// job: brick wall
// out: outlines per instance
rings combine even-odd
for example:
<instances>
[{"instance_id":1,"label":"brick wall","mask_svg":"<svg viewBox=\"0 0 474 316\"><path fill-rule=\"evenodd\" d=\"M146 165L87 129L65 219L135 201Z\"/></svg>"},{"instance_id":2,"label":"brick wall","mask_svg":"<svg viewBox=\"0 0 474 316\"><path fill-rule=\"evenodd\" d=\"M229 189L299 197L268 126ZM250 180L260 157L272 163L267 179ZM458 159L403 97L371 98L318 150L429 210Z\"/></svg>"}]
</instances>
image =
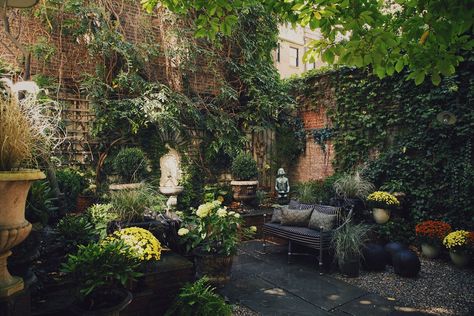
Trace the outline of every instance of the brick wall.
<instances>
[{"instance_id":1,"label":"brick wall","mask_svg":"<svg viewBox=\"0 0 474 316\"><path fill-rule=\"evenodd\" d=\"M323 151L320 145L314 141L311 130L330 127L331 123L327 115L326 109L335 105L335 98L334 91L327 77L323 76L318 78L315 82L308 83L315 92L316 98L308 99L297 97L299 105L299 115L303 122L307 135L306 148L304 152L290 171L290 179L292 183L304 182L311 180L321 180L333 174L332 161L334 157L334 148L330 141L327 142L325 151Z\"/></svg>"}]
</instances>

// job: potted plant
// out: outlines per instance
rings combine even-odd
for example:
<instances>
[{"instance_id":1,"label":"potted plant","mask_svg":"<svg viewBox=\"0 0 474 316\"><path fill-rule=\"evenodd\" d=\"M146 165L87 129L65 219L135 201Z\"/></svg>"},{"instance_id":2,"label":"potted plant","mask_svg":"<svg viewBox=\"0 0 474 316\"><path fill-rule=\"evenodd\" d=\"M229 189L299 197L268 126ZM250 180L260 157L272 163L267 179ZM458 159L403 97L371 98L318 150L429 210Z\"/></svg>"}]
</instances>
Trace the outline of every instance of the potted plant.
<instances>
[{"instance_id":1,"label":"potted plant","mask_svg":"<svg viewBox=\"0 0 474 316\"><path fill-rule=\"evenodd\" d=\"M250 237L256 231L256 227L244 228L242 219L239 214L232 211L227 211L226 207L222 207L221 202L217 200L205 203L199 206L197 210L193 210L191 214L181 214L183 221L178 233L188 250L193 252L195 256L196 276L198 278L207 275L213 284L219 286L224 284L229 281L233 258L238 246L243 238Z\"/></svg>"},{"instance_id":2,"label":"potted plant","mask_svg":"<svg viewBox=\"0 0 474 316\"><path fill-rule=\"evenodd\" d=\"M442 242L444 238L452 230L450 225L444 222L440 221L427 220L420 223L416 225L415 229L416 235L421 245L422 252L425 257L432 259L438 257L441 249Z\"/></svg>"},{"instance_id":3,"label":"potted plant","mask_svg":"<svg viewBox=\"0 0 474 316\"><path fill-rule=\"evenodd\" d=\"M135 226L151 230L157 234L161 234L160 231L164 229L161 221L157 220L158 215L166 210L165 200L166 202L166 197L156 192L156 191L151 185L144 184L136 189L124 189L110 192L110 203L112 207L111 211L116 215L115 221L111 224L113 229Z\"/></svg>"},{"instance_id":4,"label":"potted plant","mask_svg":"<svg viewBox=\"0 0 474 316\"><path fill-rule=\"evenodd\" d=\"M368 195L367 200L370 206L372 207L374 220L379 224L383 224L387 222L390 218L390 213L391 209L400 205L400 203L397 198L393 195L387 192L383 191L376 191Z\"/></svg>"},{"instance_id":5,"label":"potted plant","mask_svg":"<svg viewBox=\"0 0 474 316\"><path fill-rule=\"evenodd\" d=\"M464 267L469 265L474 245L474 232L470 232L463 230L458 230L450 233L444 238L443 243L445 247L449 250L449 254L452 261L456 266L460 267Z\"/></svg>"},{"instance_id":6,"label":"potted plant","mask_svg":"<svg viewBox=\"0 0 474 316\"><path fill-rule=\"evenodd\" d=\"M357 172L353 174L345 174L341 176L337 177L333 184L334 191L339 200L342 200L341 206L348 205L354 207L354 211L359 214L364 208L364 201L368 194L374 191L374 186L371 182L367 180Z\"/></svg>"},{"instance_id":7,"label":"potted plant","mask_svg":"<svg viewBox=\"0 0 474 316\"><path fill-rule=\"evenodd\" d=\"M165 316L197 315L215 315L228 316L232 315L232 307L220 296L215 292L215 288L208 284L209 280L205 277L204 277L191 284L188 284L181 289L173 305L166 311Z\"/></svg>"},{"instance_id":8,"label":"potted plant","mask_svg":"<svg viewBox=\"0 0 474 316\"><path fill-rule=\"evenodd\" d=\"M78 198L81 193L88 187L87 181L82 173L75 169L71 168L65 168L57 171L56 175L57 177L58 185L62 193L64 194L66 211L68 212L72 212L74 211L80 213L86 209L81 208L79 212L77 208L78 204Z\"/></svg>"},{"instance_id":9,"label":"potted plant","mask_svg":"<svg viewBox=\"0 0 474 316\"><path fill-rule=\"evenodd\" d=\"M124 288L130 280L134 280L142 274L138 272L140 262L133 253L133 249L126 244L123 240L115 239L109 241L100 243L91 243L86 246L80 245L77 253L69 255L66 263L63 264L62 270L74 280L78 287L77 298L70 311L77 315L91 315L118 316L120 311L130 304L132 300L132 294Z\"/></svg>"},{"instance_id":10,"label":"potted plant","mask_svg":"<svg viewBox=\"0 0 474 316\"><path fill-rule=\"evenodd\" d=\"M255 161L250 154L246 153L241 153L233 160L232 165L232 172L234 180L230 182L233 190L233 198L237 201L241 202L250 201L255 199L258 183L257 179L258 175L258 170L257 165Z\"/></svg>"},{"instance_id":11,"label":"potted plant","mask_svg":"<svg viewBox=\"0 0 474 316\"><path fill-rule=\"evenodd\" d=\"M82 175L83 190L78 194L76 204L76 212L81 213L85 212L89 207L93 205L95 201L96 187L94 183L95 175L93 170L89 170L84 173L80 173L81 177Z\"/></svg>"},{"instance_id":12,"label":"potted plant","mask_svg":"<svg viewBox=\"0 0 474 316\"><path fill-rule=\"evenodd\" d=\"M57 130L50 117L43 113L42 105L36 100L36 96L27 93L20 103L16 96L7 92L0 95L0 223L0 297L8 296L23 289L23 282L21 278L11 276L7 268L7 259L11 254L11 248L21 243L29 234L31 230L31 225L25 218L25 205L29 189L34 181L45 178L45 174L39 170L25 169L25 167L34 165L34 158L49 149L53 139L50 134Z\"/></svg>"},{"instance_id":13,"label":"potted plant","mask_svg":"<svg viewBox=\"0 0 474 316\"><path fill-rule=\"evenodd\" d=\"M109 187L111 190L130 189L138 188L141 184L140 182L144 179L147 174L147 163L144 152L140 148L134 147L129 148L125 148L121 149L115 157L113 161L113 168L115 172L119 178L119 184L114 184Z\"/></svg>"},{"instance_id":14,"label":"potted plant","mask_svg":"<svg viewBox=\"0 0 474 316\"><path fill-rule=\"evenodd\" d=\"M362 255L362 248L367 239L367 234L369 230L367 226L363 224L354 224L350 221L340 228L341 229L336 230L332 238L332 242L341 273L349 277L356 277L359 275L360 267L360 262Z\"/></svg>"}]
</instances>

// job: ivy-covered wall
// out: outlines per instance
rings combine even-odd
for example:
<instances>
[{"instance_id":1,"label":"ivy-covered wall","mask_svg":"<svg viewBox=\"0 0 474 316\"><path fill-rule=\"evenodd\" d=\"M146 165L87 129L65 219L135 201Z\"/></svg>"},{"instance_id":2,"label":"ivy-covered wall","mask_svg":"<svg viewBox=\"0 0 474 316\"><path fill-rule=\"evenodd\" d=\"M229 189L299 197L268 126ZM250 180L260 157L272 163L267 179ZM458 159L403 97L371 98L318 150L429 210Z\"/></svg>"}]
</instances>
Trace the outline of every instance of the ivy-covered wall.
<instances>
[{"instance_id":1,"label":"ivy-covered wall","mask_svg":"<svg viewBox=\"0 0 474 316\"><path fill-rule=\"evenodd\" d=\"M434 86L428 81L416 87L412 81L406 79L408 74L403 72L381 80L374 76L369 71L344 68L321 73L311 72L300 78L293 79L290 83L302 109L308 109L308 103L317 105L321 103L321 98L334 95L333 103L325 99L324 104L335 104L326 109L332 125L332 131L330 139L335 149L333 164L336 172L347 172L362 168L364 174L368 177L379 187L383 185L388 189L407 192L408 218L412 223L427 218L440 218L452 223L455 227L474 228L474 176L472 144L474 140L474 79L473 72L474 62L467 56L465 61L460 67L455 76L445 78L439 86ZM321 81L329 81L331 85L321 85ZM329 94L323 90L331 89L335 93Z\"/></svg>"}]
</instances>

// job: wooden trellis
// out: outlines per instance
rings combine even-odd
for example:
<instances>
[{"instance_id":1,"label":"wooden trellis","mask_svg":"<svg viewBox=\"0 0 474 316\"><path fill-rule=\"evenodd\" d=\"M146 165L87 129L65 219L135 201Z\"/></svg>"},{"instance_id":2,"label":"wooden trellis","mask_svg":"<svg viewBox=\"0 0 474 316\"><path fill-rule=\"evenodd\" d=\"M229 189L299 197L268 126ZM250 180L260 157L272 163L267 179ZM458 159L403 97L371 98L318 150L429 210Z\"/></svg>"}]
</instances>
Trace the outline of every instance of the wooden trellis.
<instances>
[{"instance_id":1,"label":"wooden trellis","mask_svg":"<svg viewBox=\"0 0 474 316\"><path fill-rule=\"evenodd\" d=\"M91 111L89 102L87 99L79 98L75 95L69 94L65 94L58 100L63 104L62 117L65 134L65 140L58 150L58 154L69 164L90 164L93 159L92 153L92 149L96 143L90 135L92 122L94 116Z\"/></svg>"}]
</instances>

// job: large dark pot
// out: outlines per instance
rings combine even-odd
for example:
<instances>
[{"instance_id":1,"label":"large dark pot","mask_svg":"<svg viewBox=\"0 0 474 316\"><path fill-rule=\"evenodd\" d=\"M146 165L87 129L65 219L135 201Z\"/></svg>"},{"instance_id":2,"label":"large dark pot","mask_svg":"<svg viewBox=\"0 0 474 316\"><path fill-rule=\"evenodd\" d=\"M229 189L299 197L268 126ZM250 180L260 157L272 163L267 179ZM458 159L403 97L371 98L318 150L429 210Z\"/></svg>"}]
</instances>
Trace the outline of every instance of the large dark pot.
<instances>
[{"instance_id":1,"label":"large dark pot","mask_svg":"<svg viewBox=\"0 0 474 316\"><path fill-rule=\"evenodd\" d=\"M341 273L348 277L352 277L351 278L360 276L359 275L360 267L360 258L358 257L352 257L354 258L349 258L342 262L339 262L339 266Z\"/></svg>"},{"instance_id":2,"label":"large dark pot","mask_svg":"<svg viewBox=\"0 0 474 316\"><path fill-rule=\"evenodd\" d=\"M374 244L366 244L362 250L363 255L362 264L363 268L368 271L384 271L386 265L389 258L389 254L382 245Z\"/></svg>"},{"instance_id":3,"label":"large dark pot","mask_svg":"<svg viewBox=\"0 0 474 316\"><path fill-rule=\"evenodd\" d=\"M196 274L196 278L202 278L203 276L207 276L211 284L217 287L224 286L230 280L231 272L233 261L233 257L231 254L230 256L215 254L206 252L200 248L194 249L194 255Z\"/></svg>"},{"instance_id":4,"label":"large dark pot","mask_svg":"<svg viewBox=\"0 0 474 316\"><path fill-rule=\"evenodd\" d=\"M387 264L392 265L393 265L393 259L396 253L400 252L398 251L406 250L407 248L407 246L399 242L390 242L385 245L385 249L389 255L388 257Z\"/></svg>"},{"instance_id":5,"label":"large dark pot","mask_svg":"<svg viewBox=\"0 0 474 316\"><path fill-rule=\"evenodd\" d=\"M78 195L76 202L76 212L82 214L80 213L84 213L89 207L93 205L95 201L95 197L91 195Z\"/></svg>"},{"instance_id":6,"label":"large dark pot","mask_svg":"<svg viewBox=\"0 0 474 316\"><path fill-rule=\"evenodd\" d=\"M410 250L406 249L398 252L394 255L393 260L394 272L399 275L405 277L410 277L412 278L417 276L421 268L421 264L419 259L416 253Z\"/></svg>"},{"instance_id":7,"label":"large dark pot","mask_svg":"<svg viewBox=\"0 0 474 316\"><path fill-rule=\"evenodd\" d=\"M110 300L114 302L109 306L93 310L90 310L85 307L85 302L77 302L71 306L70 310L73 315L82 316L119 316L121 310L123 310L132 302L133 296L131 292L125 289L115 289L105 298L98 298L97 301L104 304L105 300Z\"/></svg>"},{"instance_id":8,"label":"large dark pot","mask_svg":"<svg viewBox=\"0 0 474 316\"><path fill-rule=\"evenodd\" d=\"M256 198L256 194L258 183L258 181L241 181L233 180L235 181L231 181L231 184L233 192L233 196L234 200L241 202L248 202L253 200Z\"/></svg>"}]
</instances>

